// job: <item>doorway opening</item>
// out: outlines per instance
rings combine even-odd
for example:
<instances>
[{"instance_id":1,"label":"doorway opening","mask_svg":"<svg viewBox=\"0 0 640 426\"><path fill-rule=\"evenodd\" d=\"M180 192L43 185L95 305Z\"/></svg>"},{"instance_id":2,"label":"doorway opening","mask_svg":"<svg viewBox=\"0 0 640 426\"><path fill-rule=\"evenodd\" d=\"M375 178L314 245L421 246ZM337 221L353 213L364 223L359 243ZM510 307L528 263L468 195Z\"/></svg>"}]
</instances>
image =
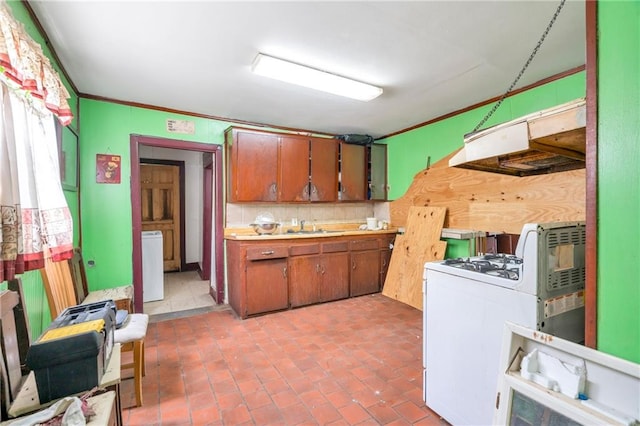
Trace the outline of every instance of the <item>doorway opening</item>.
<instances>
[{"instance_id":1,"label":"doorway opening","mask_svg":"<svg viewBox=\"0 0 640 426\"><path fill-rule=\"evenodd\" d=\"M209 280L209 293L217 305L224 303L223 234L222 173L222 147L217 145L138 135L130 135L132 228L133 257L134 305L136 312L143 312L142 243L143 219L140 150L149 147L166 148L184 151L193 151L201 153L203 158L202 165L203 188L202 199L202 233L201 250L202 254L199 267L201 280ZM189 263L185 264L184 247L180 242L182 252L181 269L190 270ZM182 212L183 218L189 213Z\"/></svg>"}]
</instances>

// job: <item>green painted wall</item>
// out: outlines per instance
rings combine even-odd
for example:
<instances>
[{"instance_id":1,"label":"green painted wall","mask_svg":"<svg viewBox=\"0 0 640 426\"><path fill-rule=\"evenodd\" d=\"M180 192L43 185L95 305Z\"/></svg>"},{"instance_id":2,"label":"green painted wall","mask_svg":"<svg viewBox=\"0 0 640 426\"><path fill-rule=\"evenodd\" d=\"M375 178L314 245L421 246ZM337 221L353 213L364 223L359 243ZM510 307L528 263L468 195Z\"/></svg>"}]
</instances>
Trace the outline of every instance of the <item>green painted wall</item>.
<instances>
[{"instance_id":1,"label":"green painted wall","mask_svg":"<svg viewBox=\"0 0 640 426\"><path fill-rule=\"evenodd\" d=\"M640 2L600 1L598 5L599 36L598 53L599 86L598 91L598 300L597 335L598 349L635 362L640 362L640 264L637 259L640 254L640 120Z\"/></svg>"},{"instance_id":2,"label":"green painted wall","mask_svg":"<svg viewBox=\"0 0 640 426\"><path fill-rule=\"evenodd\" d=\"M462 114L385 139L380 142L388 144L388 181L390 186L389 199L393 200L402 196L408 189L417 173L426 168L428 156L433 164L462 146L464 134L471 132L493 105L491 104ZM533 112L584 97L586 92L586 74L581 72L507 98L484 126L487 127L511 120Z\"/></svg>"},{"instance_id":3,"label":"green painted wall","mask_svg":"<svg viewBox=\"0 0 640 426\"><path fill-rule=\"evenodd\" d=\"M82 99L80 105L82 113L82 131L80 137L80 160L81 164L80 179L82 210L81 214L83 257L86 261L91 260L95 261L95 266L87 269L87 278L92 289L106 288L131 283L133 278L132 259L132 229L130 180L131 170L130 147L130 135L134 134L212 144L222 144L224 137L223 132L231 123L208 119L191 117L100 101ZM96 154L110 154L122 156L121 184L96 184ZM189 120L195 122L195 135L172 134L166 131L166 119Z\"/></svg>"}]
</instances>

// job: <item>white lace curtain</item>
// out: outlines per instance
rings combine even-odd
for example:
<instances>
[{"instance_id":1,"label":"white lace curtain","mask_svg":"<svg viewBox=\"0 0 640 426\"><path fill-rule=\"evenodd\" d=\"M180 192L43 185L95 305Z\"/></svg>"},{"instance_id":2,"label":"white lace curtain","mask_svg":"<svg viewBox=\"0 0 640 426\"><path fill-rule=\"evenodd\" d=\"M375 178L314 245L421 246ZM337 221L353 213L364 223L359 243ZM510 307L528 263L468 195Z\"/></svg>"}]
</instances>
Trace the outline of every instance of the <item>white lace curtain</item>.
<instances>
[{"instance_id":1,"label":"white lace curtain","mask_svg":"<svg viewBox=\"0 0 640 426\"><path fill-rule=\"evenodd\" d=\"M71 257L73 248L73 224L61 186L58 156L58 146L54 120L58 119L64 125L69 123L72 117L67 101L69 95L39 47L26 33L20 24L14 20L6 3L2 1L0 8L0 141L0 281L11 279L17 274L44 267L44 250L46 246L54 261Z\"/></svg>"}]
</instances>

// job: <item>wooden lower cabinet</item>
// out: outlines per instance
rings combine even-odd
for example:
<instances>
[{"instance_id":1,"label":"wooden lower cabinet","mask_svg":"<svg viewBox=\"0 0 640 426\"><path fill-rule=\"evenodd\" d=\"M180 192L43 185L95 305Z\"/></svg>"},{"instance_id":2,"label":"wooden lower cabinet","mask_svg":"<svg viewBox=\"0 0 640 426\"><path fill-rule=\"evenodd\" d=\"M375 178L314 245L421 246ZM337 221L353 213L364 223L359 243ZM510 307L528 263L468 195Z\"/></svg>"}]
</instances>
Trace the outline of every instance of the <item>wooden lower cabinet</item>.
<instances>
[{"instance_id":1,"label":"wooden lower cabinet","mask_svg":"<svg viewBox=\"0 0 640 426\"><path fill-rule=\"evenodd\" d=\"M281 258L279 259L251 260L247 263L246 278L246 316L279 310L288 309L288 303L287 258Z\"/></svg>"},{"instance_id":2,"label":"wooden lower cabinet","mask_svg":"<svg viewBox=\"0 0 640 426\"><path fill-rule=\"evenodd\" d=\"M269 244L245 245L236 241L227 241L227 267L229 302L234 311L242 318L288 308L288 274L287 270L288 246L284 244Z\"/></svg>"},{"instance_id":3,"label":"wooden lower cabinet","mask_svg":"<svg viewBox=\"0 0 640 426\"><path fill-rule=\"evenodd\" d=\"M349 296L349 256L348 252L307 256L297 256L289 258L289 276L290 280L289 289L290 307L297 307L346 298Z\"/></svg>"},{"instance_id":4,"label":"wooden lower cabinet","mask_svg":"<svg viewBox=\"0 0 640 426\"><path fill-rule=\"evenodd\" d=\"M386 235L378 238L352 238L344 237L309 239L304 242L289 240L281 240L274 244L262 241L227 240L227 271L229 302L233 310L242 318L292 308L379 292L384 279L390 256L388 242L393 240L393 236Z\"/></svg>"},{"instance_id":5,"label":"wooden lower cabinet","mask_svg":"<svg viewBox=\"0 0 640 426\"><path fill-rule=\"evenodd\" d=\"M350 293L351 297L374 293L380 291L380 254L378 250L367 250L369 251L351 252L351 264Z\"/></svg>"},{"instance_id":6,"label":"wooden lower cabinet","mask_svg":"<svg viewBox=\"0 0 640 426\"><path fill-rule=\"evenodd\" d=\"M350 297L374 293L380 291L380 254L379 247L380 243L378 238L369 238L350 241L351 260L350 283Z\"/></svg>"},{"instance_id":7,"label":"wooden lower cabinet","mask_svg":"<svg viewBox=\"0 0 640 426\"><path fill-rule=\"evenodd\" d=\"M289 295L290 299L290 307L298 307L307 305L317 303L319 290L318 290L321 277L319 273L320 255L314 255L312 256L299 256L290 258L288 262L289 267L290 283Z\"/></svg>"},{"instance_id":8,"label":"wooden lower cabinet","mask_svg":"<svg viewBox=\"0 0 640 426\"><path fill-rule=\"evenodd\" d=\"M349 255L347 251L343 253L338 253L324 254L320 274L322 278L319 289L319 302L324 302L347 298L349 297Z\"/></svg>"}]
</instances>

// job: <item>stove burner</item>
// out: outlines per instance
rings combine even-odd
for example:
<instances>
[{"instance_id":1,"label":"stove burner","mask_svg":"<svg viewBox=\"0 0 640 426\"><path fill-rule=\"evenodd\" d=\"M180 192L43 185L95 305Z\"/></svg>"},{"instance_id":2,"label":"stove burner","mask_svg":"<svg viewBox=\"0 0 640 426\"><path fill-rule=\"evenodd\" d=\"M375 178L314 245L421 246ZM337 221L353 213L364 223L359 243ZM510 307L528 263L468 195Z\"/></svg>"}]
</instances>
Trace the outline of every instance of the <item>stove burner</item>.
<instances>
[{"instance_id":1,"label":"stove burner","mask_svg":"<svg viewBox=\"0 0 640 426\"><path fill-rule=\"evenodd\" d=\"M443 264L456 268L468 270L508 279L517 280L520 272L518 266L522 264L522 259L512 255L496 254L491 254L478 258L466 258L446 259ZM506 267L511 265L511 269Z\"/></svg>"},{"instance_id":2,"label":"stove burner","mask_svg":"<svg viewBox=\"0 0 640 426\"><path fill-rule=\"evenodd\" d=\"M495 269L485 272L489 275L496 276L513 280L517 280L519 278L519 274L518 270L508 269Z\"/></svg>"},{"instance_id":3,"label":"stove burner","mask_svg":"<svg viewBox=\"0 0 640 426\"><path fill-rule=\"evenodd\" d=\"M502 263L507 264L522 264L523 260L515 255L499 254L487 254L483 256L483 259L494 262Z\"/></svg>"}]
</instances>

